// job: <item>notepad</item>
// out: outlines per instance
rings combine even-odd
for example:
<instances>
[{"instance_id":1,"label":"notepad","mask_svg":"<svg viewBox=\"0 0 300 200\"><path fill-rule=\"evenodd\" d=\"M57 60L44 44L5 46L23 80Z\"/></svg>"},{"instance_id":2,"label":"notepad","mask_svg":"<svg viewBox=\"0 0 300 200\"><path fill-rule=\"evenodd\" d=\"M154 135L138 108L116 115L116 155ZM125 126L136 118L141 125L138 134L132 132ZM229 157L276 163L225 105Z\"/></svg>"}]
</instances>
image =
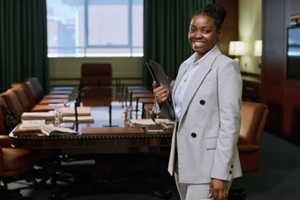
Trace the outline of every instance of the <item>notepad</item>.
<instances>
[{"instance_id":1,"label":"notepad","mask_svg":"<svg viewBox=\"0 0 300 200\"><path fill-rule=\"evenodd\" d=\"M59 110L62 116L74 116L75 114L75 108L73 107L61 107L63 108L59 108L61 109ZM77 112L78 116L90 116L91 114L91 108L89 107L77 107Z\"/></svg>"},{"instance_id":2,"label":"notepad","mask_svg":"<svg viewBox=\"0 0 300 200\"><path fill-rule=\"evenodd\" d=\"M55 118L55 113L45 112L23 112L21 116L21 119L24 120L40 120L53 121Z\"/></svg>"},{"instance_id":3,"label":"notepad","mask_svg":"<svg viewBox=\"0 0 300 200\"><path fill-rule=\"evenodd\" d=\"M162 119L156 118L158 119L134 119L130 120L129 125L132 127L140 127L144 129L146 133L161 133L172 132L172 131L174 127L174 122L168 119Z\"/></svg>"},{"instance_id":4,"label":"notepad","mask_svg":"<svg viewBox=\"0 0 300 200\"><path fill-rule=\"evenodd\" d=\"M132 119L131 121L130 119L130 124L133 126L150 126L160 124L166 123L170 121L169 119L155 119L156 123L151 119Z\"/></svg>"},{"instance_id":5,"label":"notepad","mask_svg":"<svg viewBox=\"0 0 300 200\"><path fill-rule=\"evenodd\" d=\"M27 132L35 130L40 130L41 133L48 136L53 136L66 135L70 135L77 134L77 132L69 128L60 127L56 127L51 124L45 124L44 122L34 121L25 121L24 124L19 126L18 129L14 134L19 132Z\"/></svg>"},{"instance_id":6,"label":"notepad","mask_svg":"<svg viewBox=\"0 0 300 200\"><path fill-rule=\"evenodd\" d=\"M85 122L90 123L94 122L94 118L91 116L78 116L78 122ZM63 118L62 116L62 121L65 122L75 122L76 118L75 120L75 116L64 116Z\"/></svg>"}]
</instances>

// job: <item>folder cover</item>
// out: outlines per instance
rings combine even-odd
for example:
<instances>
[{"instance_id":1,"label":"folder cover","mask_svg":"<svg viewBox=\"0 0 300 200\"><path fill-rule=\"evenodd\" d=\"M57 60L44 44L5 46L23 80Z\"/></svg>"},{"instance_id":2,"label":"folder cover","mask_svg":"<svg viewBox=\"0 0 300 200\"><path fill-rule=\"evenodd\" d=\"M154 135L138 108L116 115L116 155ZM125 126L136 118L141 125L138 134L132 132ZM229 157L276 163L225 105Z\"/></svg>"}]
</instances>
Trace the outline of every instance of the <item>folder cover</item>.
<instances>
[{"instance_id":1,"label":"folder cover","mask_svg":"<svg viewBox=\"0 0 300 200\"><path fill-rule=\"evenodd\" d=\"M172 98L171 93L172 95L172 89L169 82L167 78L167 76L161 64L158 63L150 59L148 64L146 61L146 65L154 81L155 80L157 84L157 85L161 86L161 85L165 86L169 93L168 100L167 98L166 105L167 105L170 116L174 119L175 118L175 114L172 103Z\"/></svg>"}]
</instances>

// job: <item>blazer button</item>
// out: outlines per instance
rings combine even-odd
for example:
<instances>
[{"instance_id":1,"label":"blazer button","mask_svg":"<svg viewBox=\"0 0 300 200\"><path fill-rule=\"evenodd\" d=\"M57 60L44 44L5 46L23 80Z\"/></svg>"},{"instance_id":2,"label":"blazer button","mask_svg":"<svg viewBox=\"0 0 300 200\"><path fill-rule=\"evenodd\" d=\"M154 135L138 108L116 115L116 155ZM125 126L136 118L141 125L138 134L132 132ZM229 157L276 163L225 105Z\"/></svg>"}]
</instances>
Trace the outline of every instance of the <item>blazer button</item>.
<instances>
[{"instance_id":1,"label":"blazer button","mask_svg":"<svg viewBox=\"0 0 300 200\"><path fill-rule=\"evenodd\" d=\"M205 105L205 100L200 100L200 104L203 105Z\"/></svg>"},{"instance_id":2,"label":"blazer button","mask_svg":"<svg viewBox=\"0 0 300 200\"><path fill-rule=\"evenodd\" d=\"M232 171L230 171L229 174L232 174Z\"/></svg>"},{"instance_id":3,"label":"blazer button","mask_svg":"<svg viewBox=\"0 0 300 200\"><path fill-rule=\"evenodd\" d=\"M196 133L191 133L191 136L194 138L197 136Z\"/></svg>"}]
</instances>

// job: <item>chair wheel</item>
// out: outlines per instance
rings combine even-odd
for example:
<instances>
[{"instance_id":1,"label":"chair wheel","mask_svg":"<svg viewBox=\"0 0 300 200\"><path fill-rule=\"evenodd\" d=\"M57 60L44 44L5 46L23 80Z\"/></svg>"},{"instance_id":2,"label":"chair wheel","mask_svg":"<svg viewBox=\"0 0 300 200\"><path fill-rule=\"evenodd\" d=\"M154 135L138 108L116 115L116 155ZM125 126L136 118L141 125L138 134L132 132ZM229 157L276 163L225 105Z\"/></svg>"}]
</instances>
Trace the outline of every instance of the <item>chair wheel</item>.
<instances>
[{"instance_id":1,"label":"chair wheel","mask_svg":"<svg viewBox=\"0 0 300 200\"><path fill-rule=\"evenodd\" d=\"M160 198L161 199L166 199L166 200L171 198L172 194L170 189L162 189L154 191L154 195Z\"/></svg>"},{"instance_id":2,"label":"chair wheel","mask_svg":"<svg viewBox=\"0 0 300 200\"><path fill-rule=\"evenodd\" d=\"M70 198L70 194L66 192L60 192L56 193L53 193L50 198L50 200L63 200L68 198L69 196Z\"/></svg>"},{"instance_id":3,"label":"chair wheel","mask_svg":"<svg viewBox=\"0 0 300 200\"><path fill-rule=\"evenodd\" d=\"M54 185L57 183L57 179L56 178L52 178L50 181L51 184Z\"/></svg>"}]
</instances>

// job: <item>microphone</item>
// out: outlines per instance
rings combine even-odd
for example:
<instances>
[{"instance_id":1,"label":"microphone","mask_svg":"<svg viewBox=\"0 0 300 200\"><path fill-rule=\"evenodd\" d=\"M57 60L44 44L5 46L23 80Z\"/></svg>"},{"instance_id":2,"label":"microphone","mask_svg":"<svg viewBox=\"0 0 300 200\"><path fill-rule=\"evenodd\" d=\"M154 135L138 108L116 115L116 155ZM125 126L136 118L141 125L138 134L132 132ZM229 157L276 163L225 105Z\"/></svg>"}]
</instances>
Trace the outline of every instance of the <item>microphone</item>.
<instances>
[{"instance_id":1,"label":"microphone","mask_svg":"<svg viewBox=\"0 0 300 200\"><path fill-rule=\"evenodd\" d=\"M76 95L74 107L75 111L75 130L78 131L78 116L77 107L78 107L80 103L79 102L79 97L77 96Z\"/></svg>"},{"instance_id":2,"label":"microphone","mask_svg":"<svg viewBox=\"0 0 300 200\"><path fill-rule=\"evenodd\" d=\"M112 106L113 105L109 104L109 125L105 125L102 127L118 127L118 125L112 125Z\"/></svg>"}]
</instances>

